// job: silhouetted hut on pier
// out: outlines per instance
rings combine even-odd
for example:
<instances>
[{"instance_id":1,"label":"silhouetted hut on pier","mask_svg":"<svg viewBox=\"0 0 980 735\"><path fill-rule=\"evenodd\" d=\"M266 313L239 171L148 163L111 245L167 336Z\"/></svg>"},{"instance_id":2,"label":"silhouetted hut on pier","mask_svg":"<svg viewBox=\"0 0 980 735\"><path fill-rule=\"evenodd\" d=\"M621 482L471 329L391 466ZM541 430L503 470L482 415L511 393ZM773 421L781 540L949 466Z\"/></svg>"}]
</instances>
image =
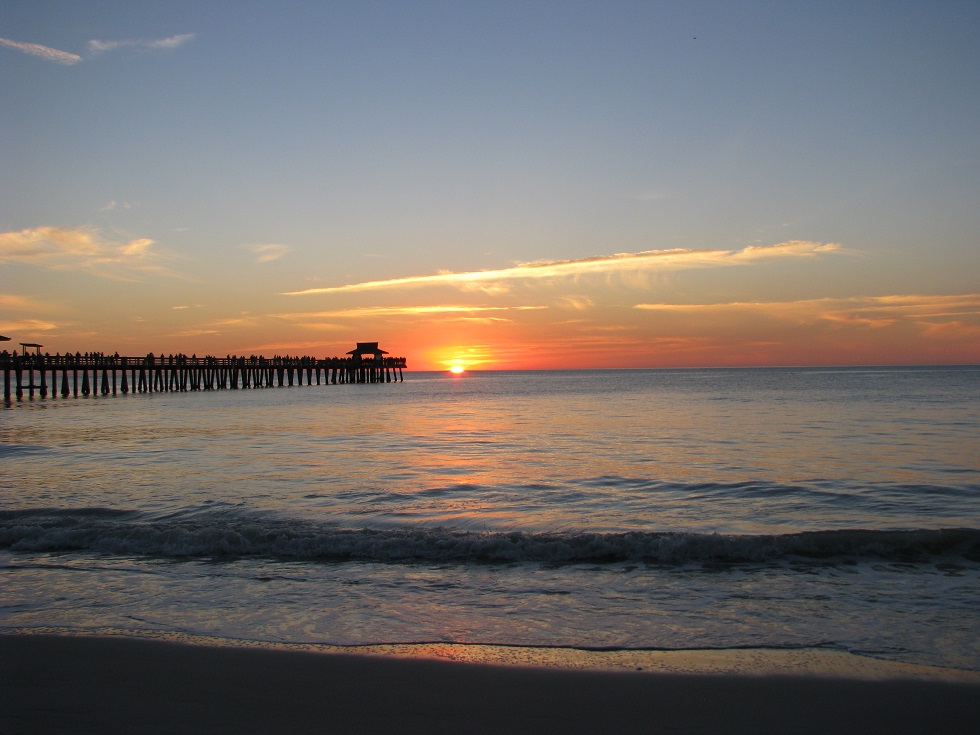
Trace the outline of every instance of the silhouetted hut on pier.
<instances>
[{"instance_id":1,"label":"silhouetted hut on pier","mask_svg":"<svg viewBox=\"0 0 980 735\"><path fill-rule=\"evenodd\" d=\"M385 377L384 372L384 356L389 353L380 349L377 342L358 342L355 349L345 354L351 355L352 365L359 378L356 382L370 383L383 381Z\"/></svg>"}]
</instances>

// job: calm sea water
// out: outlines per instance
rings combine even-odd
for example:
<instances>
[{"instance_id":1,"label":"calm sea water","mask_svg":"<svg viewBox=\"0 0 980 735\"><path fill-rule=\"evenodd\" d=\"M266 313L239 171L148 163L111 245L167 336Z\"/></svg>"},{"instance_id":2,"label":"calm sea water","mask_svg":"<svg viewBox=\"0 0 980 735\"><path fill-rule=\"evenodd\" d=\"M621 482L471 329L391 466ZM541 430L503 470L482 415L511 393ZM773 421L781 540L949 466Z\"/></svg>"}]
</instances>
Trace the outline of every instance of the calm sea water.
<instances>
[{"instance_id":1,"label":"calm sea water","mask_svg":"<svg viewBox=\"0 0 980 735\"><path fill-rule=\"evenodd\" d=\"M883 658L980 670L980 368L749 369L534 372L408 373L404 383L15 401L0 410L0 629L165 631L257 641L345 644L438 641L621 648L830 647Z\"/></svg>"}]
</instances>

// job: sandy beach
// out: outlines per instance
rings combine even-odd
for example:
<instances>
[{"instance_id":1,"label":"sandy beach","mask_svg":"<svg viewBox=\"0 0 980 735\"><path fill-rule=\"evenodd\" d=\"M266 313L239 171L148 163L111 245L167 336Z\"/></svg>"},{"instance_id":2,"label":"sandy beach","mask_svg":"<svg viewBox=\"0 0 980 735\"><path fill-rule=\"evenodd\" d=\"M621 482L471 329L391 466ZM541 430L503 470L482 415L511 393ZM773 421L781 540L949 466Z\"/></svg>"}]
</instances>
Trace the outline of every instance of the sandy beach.
<instances>
[{"instance_id":1,"label":"sandy beach","mask_svg":"<svg viewBox=\"0 0 980 735\"><path fill-rule=\"evenodd\" d=\"M825 675L665 673L661 671L613 671L467 663L391 655L358 655L196 645L130 638L33 635L0 635L0 733L172 733L176 732L543 733L615 732L678 733L972 733L980 716L980 684L973 678L955 679Z\"/></svg>"}]
</instances>

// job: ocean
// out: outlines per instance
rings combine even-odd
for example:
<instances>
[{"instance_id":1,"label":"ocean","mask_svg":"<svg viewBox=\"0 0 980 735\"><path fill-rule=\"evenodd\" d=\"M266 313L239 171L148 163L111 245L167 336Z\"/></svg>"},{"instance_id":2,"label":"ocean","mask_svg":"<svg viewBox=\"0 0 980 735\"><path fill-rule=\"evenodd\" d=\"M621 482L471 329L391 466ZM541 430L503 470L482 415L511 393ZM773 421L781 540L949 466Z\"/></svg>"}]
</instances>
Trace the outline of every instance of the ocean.
<instances>
[{"instance_id":1,"label":"ocean","mask_svg":"<svg viewBox=\"0 0 980 735\"><path fill-rule=\"evenodd\" d=\"M902 662L980 671L980 367L937 367L692 369L437 373L405 372L405 382L16 400L0 409L0 631L202 636L246 643L340 645L443 642L622 650L825 649Z\"/></svg>"}]
</instances>

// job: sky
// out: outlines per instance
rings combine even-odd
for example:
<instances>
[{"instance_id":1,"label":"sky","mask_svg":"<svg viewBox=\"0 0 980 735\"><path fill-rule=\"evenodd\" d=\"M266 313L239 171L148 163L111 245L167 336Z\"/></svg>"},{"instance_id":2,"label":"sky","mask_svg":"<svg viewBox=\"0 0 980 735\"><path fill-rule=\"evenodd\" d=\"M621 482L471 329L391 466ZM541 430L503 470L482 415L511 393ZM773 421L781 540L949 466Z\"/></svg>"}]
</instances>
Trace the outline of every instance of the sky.
<instances>
[{"instance_id":1,"label":"sky","mask_svg":"<svg viewBox=\"0 0 980 735\"><path fill-rule=\"evenodd\" d=\"M599 1L337 2L170 1L163 3L7 0L0 10L0 334L56 352L342 355L358 341L374 341L418 370L717 366L980 363L980 4L974 1L804 2Z\"/></svg>"}]
</instances>

